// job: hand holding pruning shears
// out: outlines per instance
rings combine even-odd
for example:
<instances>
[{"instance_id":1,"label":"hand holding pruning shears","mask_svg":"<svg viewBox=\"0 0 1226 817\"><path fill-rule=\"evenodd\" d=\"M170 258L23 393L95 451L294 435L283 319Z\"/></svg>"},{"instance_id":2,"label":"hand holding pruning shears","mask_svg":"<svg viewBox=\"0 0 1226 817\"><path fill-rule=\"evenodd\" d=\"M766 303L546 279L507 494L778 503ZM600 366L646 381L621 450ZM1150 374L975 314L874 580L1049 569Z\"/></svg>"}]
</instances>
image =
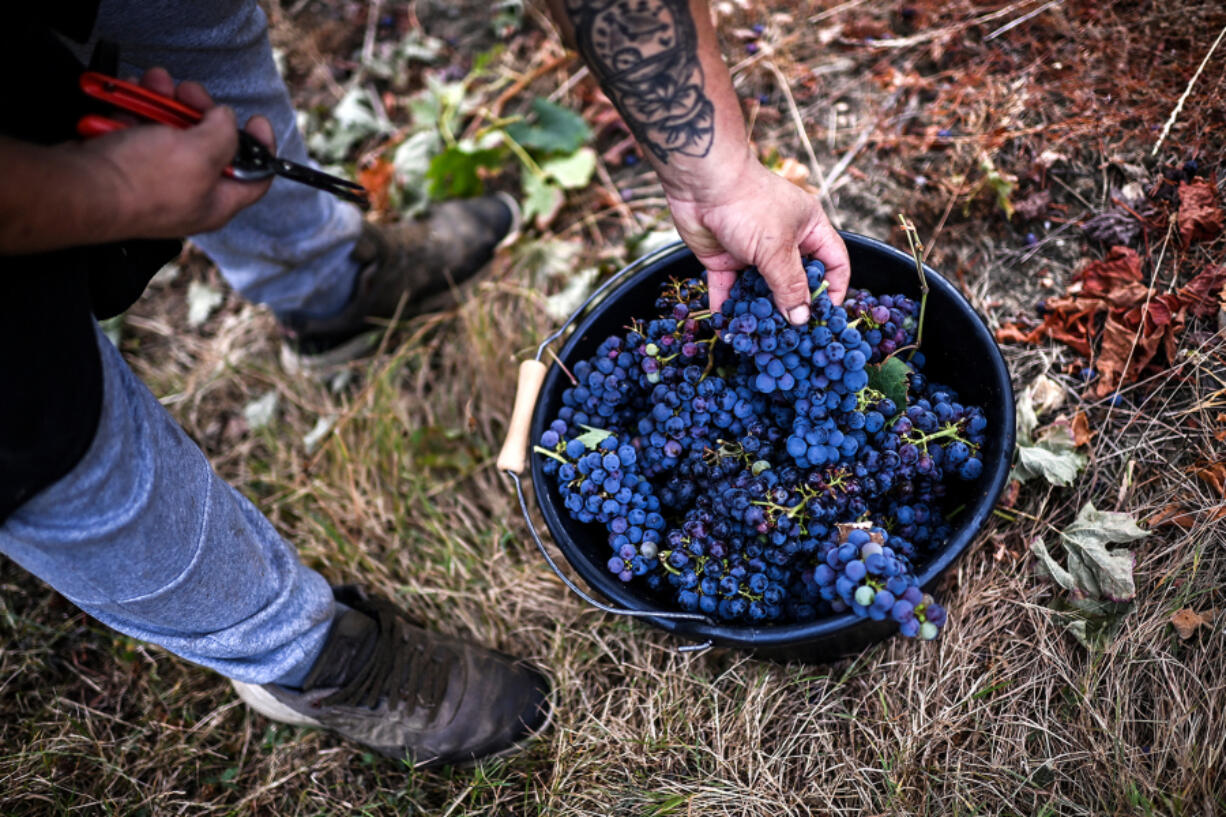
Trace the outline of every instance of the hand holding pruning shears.
<instances>
[{"instance_id":1,"label":"hand holding pruning shears","mask_svg":"<svg viewBox=\"0 0 1226 817\"><path fill-rule=\"evenodd\" d=\"M125 83L128 88L136 88L196 111L197 123L171 128L88 117L84 121L111 122L108 132L95 128L88 134L101 136L80 144L81 169L90 177L81 184L88 189L98 185L110 191L119 237L177 237L219 229L239 211L259 199L269 188L269 182L253 183L234 180L222 175L238 150L239 137L233 110L215 105L203 87L190 81L176 85L167 72L157 67L146 72L138 86ZM247 134L270 147L275 143L272 128L268 120L258 116L247 122Z\"/></svg>"},{"instance_id":2,"label":"hand holding pruning shears","mask_svg":"<svg viewBox=\"0 0 1226 817\"><path fill-rule=\"evenodd\" d=\"M215 107L202 86L191 82L181 83L176 89L169 75L160 69L151 69L138 85L93 72L83 74L80 81L81 89L90 96L143 119L171 126L199 140L200 160L212 166L225 159L220 169L228 178L248 183L265 181L277 175L320 189L361 205L367 205L366 192L360 185L276 157L271 127L263 117L253 117L246 132L234 128L233 114ZM88 115L79 121L78 130L83 136L92 137L128 130L128 122L97 115ZM223 211L230 199L246 200L254 190L236 191L230 185L212 185L205 193L200 207L206 211L212 204L220 204ZM200 169L188 156L163 155L155 152L159 172L165 185L176 185L180 180L169 165L171 160L182 161L182 170L193 174ZM191 139L187 143L162 135L168 149L189 148ZM213 195L222 197L220 202L210 202ZM257 184L261 195L267 184ZM229 139L222 132L228 126Z\"/></svg>"}]
</instances>

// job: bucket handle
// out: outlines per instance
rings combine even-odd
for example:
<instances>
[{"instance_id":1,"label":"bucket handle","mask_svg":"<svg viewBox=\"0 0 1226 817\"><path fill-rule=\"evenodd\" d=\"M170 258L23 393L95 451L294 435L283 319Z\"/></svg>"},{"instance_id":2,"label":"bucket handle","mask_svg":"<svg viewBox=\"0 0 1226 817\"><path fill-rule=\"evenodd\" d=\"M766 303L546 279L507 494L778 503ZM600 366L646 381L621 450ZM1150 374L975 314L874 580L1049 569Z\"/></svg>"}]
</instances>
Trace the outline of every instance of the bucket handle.
<instances>
[{"instance_id":1,"label":"bucket handle","mask_svg":"<svg viewBox=\"0 0 1226 817\"><path fill-rule=\"evenodd\" d=\"M523 361L520 365L515 400L506 438L497 459L496 467L508 475L514 483L523 517L538 548L551 570L570 590L590 605L606 613L631 617L651 617L673 620L698 621L711 625L715 624L703 614L665 611L632 610L601 603L583 590L564 574L550 554L532 519L529 511L521 477L527 463L531 418L548 368L541 360L549 345L566 333L591 304L621 280L674 251L681 242L674 242L642 257L615 274L594 290L566 321L540 344L534 359ZM677 652L687 653L704 651L714 644L708 640L702 644L678 645Z\"/></svg>"}]
</instances>

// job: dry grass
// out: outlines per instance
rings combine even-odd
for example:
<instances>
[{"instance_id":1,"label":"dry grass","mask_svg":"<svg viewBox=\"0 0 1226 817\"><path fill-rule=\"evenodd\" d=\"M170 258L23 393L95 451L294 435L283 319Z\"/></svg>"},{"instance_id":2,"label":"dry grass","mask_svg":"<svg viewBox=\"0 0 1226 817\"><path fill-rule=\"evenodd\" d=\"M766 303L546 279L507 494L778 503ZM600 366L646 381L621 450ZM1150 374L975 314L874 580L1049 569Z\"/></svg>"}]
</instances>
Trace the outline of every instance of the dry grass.
<instances>
[{"instance_id":1,"label":"dry grass","mask_svg":"<svg viewBox=\"0 0 1226 817\"><path fill-rule=\"evenodd\" d=\"M527 270L504 257L459 309L409 323L339 394L279 371L271 316L233 296L200 331L183 331L187 279L219 280L200 258L189 257L180 280L153 289L128 317L123 345L132 363L228 479L240 487L332 582L361 581L402 601L430 625L533 658L551 671L559 691L556 727L523 756L471 770L415 775L326 736L275 725L241 708L222 679L103 629L7 561L0 564L0 807L4 814L477 814L1208 815L1226 813L1226 636L1220 624L1184 643L1168 624L1175 609L1226 609L1226 549L1212 512L1224 502L1190 470L1196 462L1223 460L1218 421L1226 380L1220 335L1189 335L1176 366L1123 392L1120 406L1082 396L1082 385L1059 374L1071 360L1061 349L1007 350L1017 384L1054 371L1095 428L1090 469L1070 490L1024 489L1011 521L995 519L945 581L951 623L935 644L892 641L830 666L772 665L725 652L681 656L665 634L589 610L539 563L506 482L491 466L509 414L516 361L550 330ZM949 176L978 146L924 152L906 147L908 122L934 114L905 93L872 133L834 196L850 222L883 235L896 208L913 210L928 236L940 229L939 260L950 271L963 264L967 290L994 320L997 300L1024 303L1045 290L1040 272L1060 277L1086 249L1071 230L1022 261L1017 229ZM1090 654L1065 633L1026 554L1030 539L1068 522L1085 501L1145 518L1174 500L1201 511L1191 529L1163 526L1137 545L1138 602L1117 639L1102 653ZM806 86L795 73L819 61L814 45L780 31L775 61L793 80L805 121L827 122L818 111L844 100L847 120L830 135L815 126L809 134L820 163L832 168L893 93L888 87L853 88L854 78L890 67L928 77L991 57L981 34L1010 18L970 29L956 25L985 11L955 3L940 13L918 3L926 31L962 31L946 66L932 64L931 41L899 49L835 48L844 65ZM994 42L1012 59L959 109L984 138L996 122L976 107L989 98L1021 120L1052 113L999 94L1038 58L1030 49L1108 48L1111 19L1170 20L1172 12L1141 4L1089 13L1085 4L1070 3ZM1207 3L1189 11L1186 54L1156 85L1179 94L1223 17ZM1169 147L1223 148L1206 126L1205 100L1223 97L1219 57ZM610 208L576 229L592 238L594 255L621 261L625 214ZM776 119L758 111L755 139L803 157L784 102L775 98ZM1127 161L1140 164L1168 110L1149 97L1135 108L1143 139L1113 147ZM1082 159L1063 171L1079 197L1098 205L1114 180ZM862 25L894 19L895 4L856 3L814 25ZM273 426L252 433L241 419L241 406L273 388L282 398ZM309 453L301 440L322 415L340 418L322 449ZM1022 139L1044 144L1032 133L1001 142L1001 166L1019 172ZM758 60L737 72L747 95L770 84ZM923 165L935 187L917 191L906 179ZM1073 194L1059 194L1070 220L1086 209ZM523 70L528 49L511 50L507 70ZM1137 44L1122 35L1118 50L1100 56L1124 59ZM650 221L659 205L632 202L635 216ZM726 32L762 13L736 10ZM619 187L631 171L614 168Z\"/></svg>"}]
</instances>

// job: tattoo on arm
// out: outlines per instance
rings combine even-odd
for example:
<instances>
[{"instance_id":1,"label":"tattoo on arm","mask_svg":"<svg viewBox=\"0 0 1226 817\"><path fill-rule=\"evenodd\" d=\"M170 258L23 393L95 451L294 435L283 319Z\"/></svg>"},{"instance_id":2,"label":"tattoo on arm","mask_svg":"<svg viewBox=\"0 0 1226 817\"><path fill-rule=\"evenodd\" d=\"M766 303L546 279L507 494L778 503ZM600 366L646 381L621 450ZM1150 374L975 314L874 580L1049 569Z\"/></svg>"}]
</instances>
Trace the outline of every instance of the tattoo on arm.
<instances>
[{"instance_id":1,"label":"tattoo on arm","mask_svg":"<svg viewBox=\"0 0 1226 817\"><path fill-rule=\"evenodd\" d=\"M667 163L671 153L704 158L711 148L714 134L714 106L705 93L703 70L698 55L697 31L686 0L565 0L581 53L641 144L650 149L660 162Z\"/></svg>"}]
</instances>

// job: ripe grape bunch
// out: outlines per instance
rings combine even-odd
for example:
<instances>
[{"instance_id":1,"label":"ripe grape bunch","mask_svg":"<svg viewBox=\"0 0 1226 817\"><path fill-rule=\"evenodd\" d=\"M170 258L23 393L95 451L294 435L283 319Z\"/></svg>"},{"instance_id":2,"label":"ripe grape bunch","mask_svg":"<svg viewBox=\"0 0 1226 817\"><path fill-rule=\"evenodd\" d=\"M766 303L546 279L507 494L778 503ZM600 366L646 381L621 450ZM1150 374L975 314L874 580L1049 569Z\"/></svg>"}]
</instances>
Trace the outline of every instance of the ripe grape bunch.
<instances>
[{"instance_id":1,"label":"ripe grape bunch","mask_svg":"<svg viewBox=\"0 0 1226 817\"><path fill-rule=\"evenodd\" d=\"M805 326L792 327L775 307L765 280L754 267L742 273L719 312L710 311L704 279L673 280L663 285L652 317L632 320L623 332L604 339L592 357L574 364L560 410L535 447L572 518L601 528L609 543L608 571L677 608L723 622L753 624L801 622L849 612L863 618L894 621L904 636L934 639L945 620L945 610L918 587L917 566L946 540L951 530L943 500L950 480L975 481L981 474L987 421L982 409L961 403L954 389L928 380L917 342L921 309L911 298L851 290L841 307L831 304L820 261L805 266L811 293L811 318Z\"/></svg>"}]
</instances>

